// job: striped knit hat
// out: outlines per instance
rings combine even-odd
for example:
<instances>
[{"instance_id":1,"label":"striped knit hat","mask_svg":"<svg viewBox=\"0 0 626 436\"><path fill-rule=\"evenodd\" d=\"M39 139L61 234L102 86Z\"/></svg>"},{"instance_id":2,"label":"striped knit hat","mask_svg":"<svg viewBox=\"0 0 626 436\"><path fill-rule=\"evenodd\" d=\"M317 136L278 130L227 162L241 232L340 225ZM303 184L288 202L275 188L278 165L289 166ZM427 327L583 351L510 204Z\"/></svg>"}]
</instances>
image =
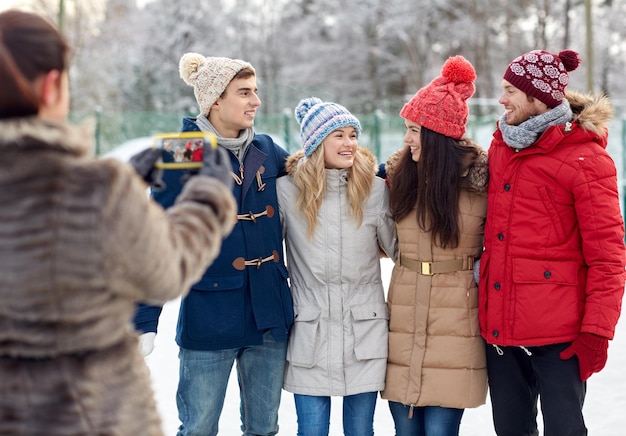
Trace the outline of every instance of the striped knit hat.
<instances>
[{"instance_id":1,"label":"striped knit hat","mask_svg":"<svg viewBox=\"0 0 626 436\"><path fill-rule=\"evenodd\" d=\"M180 75L186 84L194 87L194 93L202 115L208 116L212 106L223 93L232 80L242 69L247 68L255 71L251 64L241 60L222 57L206 57L197 53L186 53L181 58L179 64L179 69Z\"/></svg>"},{"instance_id":2,"label":"striped knit hat","mask_svg":"<svg viewBox=\"0 0 626 436\"><path fill-rule=\"evenodd\" d=\"M295 110L295 116L301 127L301 135L305 156L309 157L331 132L337 129L350 126L354 127L358 138L361 132L361 126L359 120L354 116L344 107L336 103L328 102L323 102L320 98L312 97L300 101Z\"/></svg>"},{"instance_id":3,"label":"striped knit hat","mask_svg":"<svg viewBox=\"0 0 626 436\"><path fill-rule=\"evenodd\" d=\"M581 62L577 52L570 50L562 50L558 55L542 50L533 50L518 57L509 64L502 78L528 95L538 99L551 108L558 106L563 100L565 96L565 89L569 81L568 72L575 70Z\"/></svg>"}]
</instances>

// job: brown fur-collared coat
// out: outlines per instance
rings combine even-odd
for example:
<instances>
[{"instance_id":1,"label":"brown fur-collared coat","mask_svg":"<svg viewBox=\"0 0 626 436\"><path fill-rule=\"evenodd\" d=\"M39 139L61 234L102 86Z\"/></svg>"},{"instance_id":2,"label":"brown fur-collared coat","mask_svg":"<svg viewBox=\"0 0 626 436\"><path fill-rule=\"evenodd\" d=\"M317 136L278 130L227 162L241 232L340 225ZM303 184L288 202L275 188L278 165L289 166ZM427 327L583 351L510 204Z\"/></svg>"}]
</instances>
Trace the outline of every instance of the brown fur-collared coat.
<instances>
[{"instance_id":1,"label":"brown fur-collared coat","mask_svg":"<svg viewBox=\"0 0 626 436\"><path fill-rule=\"evenodd\" d=\"M389 331L389 351L385 387L381 395L384 399L412 406L440 406L454 408L476 407L485 403L487 391L485 344L480 335L478 316L478 293L471 269L430 275L421 274L396 262L393 270L388 293L388 302L390 314ZM455 248L443 248L432 240L432 234L420 228L414 211L396 223L400 255L415 261L446 261L480 256L483 242L483 231L487 204L486 193L488 181L487 152L481 151L479 157L466 175L468 188L461 190L459 200L459 245ZM393 187L399 157L398 151L387 162L388 181ZM467 139L468 146L476 146Z\"/></svg>"},{"instance_id":2,"label":"brown fur-collared coat","mask_svg":"<svg viewBox=\"0 0 626 436\"><path fill-rule=\"evenodd\" d=\"M128 164L112 160L95 160L88 157L88 144L93 136L89 131L62 123L47 122L37 118L0 120L0 328L0 435L160 435L162 431L151 388L149 374L138 348L137 337L130 323L137 301L159 304L178 296L197 280L219 251L223 236L230 231L234 222L235 204L228 189L209 177L194 177L187 184L176 205L166 211L148 198L145 184Z\"/></svg>"}]
</instances>

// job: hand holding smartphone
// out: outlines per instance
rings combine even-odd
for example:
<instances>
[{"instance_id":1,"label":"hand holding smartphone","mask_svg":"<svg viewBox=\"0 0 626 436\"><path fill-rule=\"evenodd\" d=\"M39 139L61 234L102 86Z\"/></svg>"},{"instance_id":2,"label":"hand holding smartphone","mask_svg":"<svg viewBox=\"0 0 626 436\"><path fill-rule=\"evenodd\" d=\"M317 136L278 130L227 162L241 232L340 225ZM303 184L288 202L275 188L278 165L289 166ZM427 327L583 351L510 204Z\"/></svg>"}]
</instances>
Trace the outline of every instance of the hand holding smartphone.
<instances>
[{"instance_id":1,"label":"hand holding smartphone","mask_svg":"<svg viewBox=\"0 0 626 436\"><path fill-rule=\"evenodd\" d=\"M217 139L214 134L206 132L174 132L172 133L161 133L153 135L153 148L160 148L162 151L162 159L154 164L157 169L200 169L203 165L202 160L204 147L208 147L217 148Z\"/></svg>"}]
</instances>

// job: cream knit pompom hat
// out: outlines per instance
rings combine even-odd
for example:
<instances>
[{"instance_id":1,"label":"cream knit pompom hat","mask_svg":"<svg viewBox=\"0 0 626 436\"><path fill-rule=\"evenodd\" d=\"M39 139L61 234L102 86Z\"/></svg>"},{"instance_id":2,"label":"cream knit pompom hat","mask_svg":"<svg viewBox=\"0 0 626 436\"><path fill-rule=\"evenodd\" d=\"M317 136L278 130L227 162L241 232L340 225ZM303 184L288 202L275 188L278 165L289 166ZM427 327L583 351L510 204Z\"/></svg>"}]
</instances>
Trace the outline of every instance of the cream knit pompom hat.
<instances>
[{"instance_id":1,"label":"cream knit pompom hat","mask_svg":"<svg viewBox=\"0 0 626 436\"><path fill-rule=\"evenodd\" d=\"M248 68L255 71L251 64L242 60L223 57L206 57L197 53L186 53L181 58L179 64L180 75L186 84L194 88L194 94L200 109L202 115L208 116L211 107L215 102L223 93L234 77L244 68Z\"/></svg>"}]
</instances>

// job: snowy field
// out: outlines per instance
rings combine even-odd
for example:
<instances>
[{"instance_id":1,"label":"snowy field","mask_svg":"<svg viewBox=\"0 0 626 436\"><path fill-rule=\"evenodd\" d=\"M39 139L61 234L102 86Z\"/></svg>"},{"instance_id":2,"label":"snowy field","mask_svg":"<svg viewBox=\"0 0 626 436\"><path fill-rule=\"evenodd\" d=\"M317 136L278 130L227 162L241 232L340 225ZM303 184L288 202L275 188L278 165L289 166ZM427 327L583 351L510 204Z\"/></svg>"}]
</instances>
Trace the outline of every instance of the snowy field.
<instances>
[{"instance_id":1,"label":"snowy field","mask_svg":"<svg viewBox=\"0 0 626 436\"><path fill-rule=\"evenodd\" d=\"M592 376L588 383L588 391L584 412L590 436L622 436L626 434L626 315L617 326L615 340L610 343L608 364L603 371ZM146 360L153 378L153 384L165 434L169 436L174 436L179 424L175 401L175 395L178 377L178 348L173 340L179 303L178 299L166 304L162 314L154 352ZM239 391L234 370L229 383L225 404L220 421L220 435L229 436L241 436L239 412ZM462 421L460 435L465 436L495 436L491 419L490 404L480 407L466 410ZM292 395L284 390L279 415L279 434L295 436L297 429L295 409ZM394 432L393 422L386 401L379 399L374 420L375 434L379 436L392 436ZM339 436L343 434L341 423L341 398L333 398L330 435ZM383 261L383 282L388 284L392 266L391 261L387 259Z\"/></svg>"}]
</instances>

